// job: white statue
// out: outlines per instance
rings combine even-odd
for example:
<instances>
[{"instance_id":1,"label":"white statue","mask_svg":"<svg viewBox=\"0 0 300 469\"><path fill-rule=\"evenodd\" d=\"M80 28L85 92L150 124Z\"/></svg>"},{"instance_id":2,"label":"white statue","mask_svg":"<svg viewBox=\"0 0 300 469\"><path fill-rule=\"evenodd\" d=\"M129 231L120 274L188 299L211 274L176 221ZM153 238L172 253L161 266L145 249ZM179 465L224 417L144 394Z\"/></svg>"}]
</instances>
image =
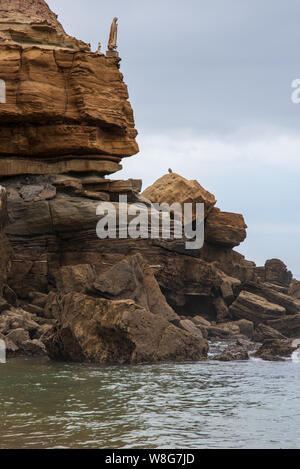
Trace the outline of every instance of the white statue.
<instances>
[{"instance_id":1,"label":"white statue","mask_svg":"<svg viewBox=\"0 0 300 469\"><path fill-rule=\"evenodd\" d=\"M101 50L101 44L102 43L98 42L98 46L97 53L98 55L102 55Z\"/></svg>"}]
</instances>

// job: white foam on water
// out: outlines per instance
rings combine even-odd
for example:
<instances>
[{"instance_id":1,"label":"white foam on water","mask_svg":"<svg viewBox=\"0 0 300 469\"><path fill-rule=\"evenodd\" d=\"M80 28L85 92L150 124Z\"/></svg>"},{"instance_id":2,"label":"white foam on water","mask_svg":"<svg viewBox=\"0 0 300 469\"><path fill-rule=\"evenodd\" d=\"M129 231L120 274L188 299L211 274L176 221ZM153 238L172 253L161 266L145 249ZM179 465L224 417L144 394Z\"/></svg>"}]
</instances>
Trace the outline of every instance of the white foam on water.
<instances>
[{"instance_id":1,"label":"white foam on water","mask_svg":"<svg viewBox=\"0 0 300 469\"><path fill-rule=\"evenodd\" d=\"M4 341L2 340L0 340L0 364L5 364L6 362L6 345Z\"/></svg>"},{"instance_id":2,"label":"white foam on water","mask_svg":"<svg viewBox=\"0 0 300 469\"><path fill-rule=\"evenodd\" d=\"M294 351L291 357L292 361L295 363L300 363L300 348L298 348L298 349Z\"/></svg>"}]
</instances>

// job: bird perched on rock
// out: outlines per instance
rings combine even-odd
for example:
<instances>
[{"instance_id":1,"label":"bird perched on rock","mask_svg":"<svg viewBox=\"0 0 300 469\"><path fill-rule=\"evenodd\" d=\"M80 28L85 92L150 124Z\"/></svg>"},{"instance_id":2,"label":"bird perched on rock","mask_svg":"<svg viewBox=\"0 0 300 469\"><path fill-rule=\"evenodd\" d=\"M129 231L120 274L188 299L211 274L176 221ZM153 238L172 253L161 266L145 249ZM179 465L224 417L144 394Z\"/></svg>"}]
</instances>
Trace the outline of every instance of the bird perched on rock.
<instances>
[{"instance_id":1,"label":"bird perched on rock","mask_svg":"<svg viewBox=\"0 0 300 469\"><path fill-rule=\"evenodd\" d=\"M169 168L168 171L171 175L173 172L171 168Z\"/></svg>"}]
</instances>

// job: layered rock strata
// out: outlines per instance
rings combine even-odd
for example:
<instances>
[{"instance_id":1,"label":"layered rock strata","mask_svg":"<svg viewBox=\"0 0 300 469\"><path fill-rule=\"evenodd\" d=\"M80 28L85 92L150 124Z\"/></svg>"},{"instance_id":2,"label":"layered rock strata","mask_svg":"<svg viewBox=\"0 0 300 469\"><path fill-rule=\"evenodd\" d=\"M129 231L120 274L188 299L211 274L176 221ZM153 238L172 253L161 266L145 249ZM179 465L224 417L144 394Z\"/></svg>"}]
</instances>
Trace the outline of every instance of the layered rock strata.
<instances>
[{"instance_id":1,"label":"layered rock strata","mask_svg":"<svg viewBox=\"0 0 300 469\"><path fill-rule=\"evenodd\" d=\"M243 215L225 212L217 208L215 196L195 181L190 181L174 173L165 175L141 194L141 180L113 180L106 177L121 168L121 159L137 153L136 132L126 86L119 70L119 60L90 52L88 45L68 36L43 0L0 2L0 78L6 81L7 102L0 106L0 191L0 297L0 332L12 354L48 354L52 359L122 364L147 363L168 360L199 360L207 357L208 340L234 338L241 342L218 359L247 359L249 348L242 340L284 340L288 337L300 337L300 318L299 285L282 262L273 258L260 268L234 250L246 237L246 226ZM204 203L205 238L203 247L193 250L186 247L186 238L178 239L174 236L174 215L170 213L171 227L169 238L165 239L161 230L154 240L147 235L136 240L125 235L133 218L132 210L138 206L142 215L141 227L150 233L153 204L164 203L182 208L186 202L193 204L192 220L182 219L182 229L196 222L196 203ZM101 202L111 202L116 216L115 238L99 239L95 227L105 215L96 213ZM119 195L127 195L127 202L119 203Z\"/></svg>"}]
</instances>

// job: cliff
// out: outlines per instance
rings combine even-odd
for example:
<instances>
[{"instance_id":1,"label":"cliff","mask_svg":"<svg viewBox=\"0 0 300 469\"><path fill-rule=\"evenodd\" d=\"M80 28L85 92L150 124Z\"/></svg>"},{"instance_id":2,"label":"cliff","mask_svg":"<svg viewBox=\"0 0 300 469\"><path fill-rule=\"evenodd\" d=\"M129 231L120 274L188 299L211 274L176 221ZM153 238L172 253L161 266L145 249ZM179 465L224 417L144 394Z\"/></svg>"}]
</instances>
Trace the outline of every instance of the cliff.
<instances>
[{"instance_id":1,"label":"cliff","mask_svg":"<svg viewBox=\"0 0 300 469\"><path fill-rule=\"evenodd\" d=\"M0 293L3 297L0 318L0 331L12 355L47 353L52 359L108 363L146 363L165 360L197 360L206 358L208 350L207 339L235 337L252 339L300 336L300 316L299 287L283 263L273 260L260 269L233 249L246 238L246 225L242 215L220 211L214 196L196 181L189 181L177 174L164 175L141 195L141 180L112 180L105 177L121 169L121 160L138 152L133 114L123 77L119 70L119 59L91 52L89 46L67 35L55 16L43 0L0 1L0 78L5 81L7 101L0 105L0 181L2 188ZM144 237L137 239L120 236L129 226L121 221L137 201L142 209L144 226L149 233L153 203L193 203L191 226L195 221L196 203L204 203L205 241L203 247L193 250L186 248L186 238L176 239L173 224L169 239ZM96 213L99 202L111 202L116 214L116 238L100 239L96 233L97 224L104 216ZM119 195L127 195L127 203L119 203Z\"/></svg>"}]
</instances>

